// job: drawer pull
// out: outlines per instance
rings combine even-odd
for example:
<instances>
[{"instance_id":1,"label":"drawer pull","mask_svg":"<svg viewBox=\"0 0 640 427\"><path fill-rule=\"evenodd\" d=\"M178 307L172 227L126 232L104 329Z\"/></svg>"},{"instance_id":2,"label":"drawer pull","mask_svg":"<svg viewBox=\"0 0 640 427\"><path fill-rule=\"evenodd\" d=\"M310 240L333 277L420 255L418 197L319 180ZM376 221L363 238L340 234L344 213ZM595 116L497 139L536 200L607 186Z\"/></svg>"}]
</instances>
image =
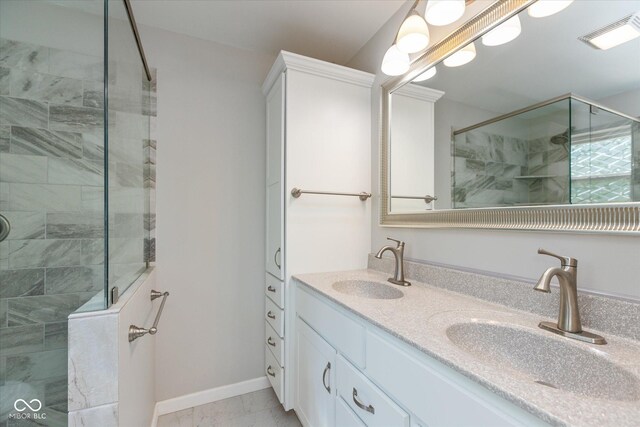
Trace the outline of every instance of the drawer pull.
<instances>
[{"instance_id":1,"label":"drawer pull","mask_svg":"<svg viewBox=\"0 0 640 427\"><path fill-rule=\"evenodd\" d=\"M268 337L267 342L267 343L273 347L276 347L276 343L272 340L272 337Z\"/></svg>"},{"instance_id":2,"label":"drawer pull","mask_svg":"<svg viewBox=\"0 0 640 427\"><path fill-rule=\"evenodd\" d=\"M366 411L372 414L375 414L375 408L371 405L367 406L359 401L356 388L354 386L353 391L353 400L356 405L361 409Z\"/></svg>"},{"instance_id":3,"label":"drawer pull","mask_svg":"<svg viewBox=\"0 0 640 427\"><path fill-rule=\"evenodd\" d=\"M281 251L281 248L278 248L274 255L274 262L278 269L281 270L281 266L278 262L277 258Z\"/></svg>"},{"instance_id":4,"label":"drawer pull","mask_svg":"<svg viewBox=\"0 0 640 427\"><path fill-rule=\"evenodd\" d=\"M328 362L323 372L322 378L322 382L324 387L329 394L331 394L331 390L330 385L328 386L325 381L326 375L330 370L331 368L331 364L332 363Z\"/></svg>"},{"instance_id":5,"label":"drawer pull","mask_svg":"<svg viewBox=\"0 0 640 427\"><path fill-rule=\"evenodd\" d=\"M276 374L273 371L271 365L269 365L266 370L267 374L275 378Z\"/></svg>"},{"instance_id":6,"label":"drawer pull","mask_svg":"<svg viewBox=\"0 0 640 427\"><path fill-rule=\"evenodd\" d=\"M269 285L267 289L269 291L275 293L276 291L276 290L273 286Z\"/></svg>"},{"instance_id":7,"label":"drawer pull","mask_svg":"<svg viewBox=\"0 0 640 427\"><path fill-rule=\"evenodd\" d=\"M269 318L275 320L276 318L275 314L272 313L272 311L268 311L267 316Z\"/></svg>"}]
</instances>

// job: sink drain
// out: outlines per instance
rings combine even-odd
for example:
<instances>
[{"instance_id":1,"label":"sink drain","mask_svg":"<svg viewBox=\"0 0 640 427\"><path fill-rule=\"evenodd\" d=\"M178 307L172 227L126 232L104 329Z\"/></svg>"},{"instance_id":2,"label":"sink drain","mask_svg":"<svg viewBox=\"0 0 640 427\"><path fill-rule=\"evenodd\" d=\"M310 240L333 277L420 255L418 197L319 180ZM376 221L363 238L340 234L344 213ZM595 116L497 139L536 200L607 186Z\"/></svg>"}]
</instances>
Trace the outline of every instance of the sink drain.
<instances>
[{"instance_id":1,"label":"sink drain","mask_svg":"<svg viewBox=\"0 0 640 427\"><path fill-rule=\"evenodd\" d=\"M541 380L535 380L534 382L538 384L546 386L552 388L557 389L557 387L552 384L549 383Z\"/></svg>"}]
</instances>

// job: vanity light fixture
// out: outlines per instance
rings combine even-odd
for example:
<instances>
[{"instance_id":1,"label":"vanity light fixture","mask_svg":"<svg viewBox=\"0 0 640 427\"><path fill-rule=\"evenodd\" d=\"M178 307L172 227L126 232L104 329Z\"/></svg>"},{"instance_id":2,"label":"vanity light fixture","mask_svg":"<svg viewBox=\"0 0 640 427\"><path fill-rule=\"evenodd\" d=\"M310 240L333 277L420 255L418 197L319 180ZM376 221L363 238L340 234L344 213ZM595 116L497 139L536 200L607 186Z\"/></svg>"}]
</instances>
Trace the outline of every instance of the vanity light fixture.
<instances>
[{"instance_id":1,"label":"vanity light fixture","mask_svg":"<svg viewBox=\"0 0 640 427\"><path fill-rule=\"evenodd\" d=\"M400 28L396 38L396 45L401 52L408 53L415 53L427 48L429 41L429 30L425 20L414 7L409 13Z\"/></svg>"},{"instance_id":2,"label":"vanity light fixture","mask_svg":"<svg viewBox=\"0 0 640 427\"><path fill-rule=\"evenodd\" d=\"M539 0L527 8L528 14L532 17L536 18L540 18L550 16L559 12L568 7L574 0Z\"/></svg>"},{"instance_id":3,"label":"vanity light fixture","mask_svg":"<svg viewBox=\"0 0 640 427\"><path fill-rule=\"evenodd\" d=\"M498 46L510 42L519 36L521 32L521 23L518 14L514 16L482 36L482 43L486 46Z\"/></svg>"},{"instance_id":4,"label":"vanity light fixture","mask_svg":"<svg viewBox=\"0 0 640 427\"><path fill-rule=\"evenodd\" d=\"M476 56L476 51L475 46L473 41L460 50L454 53L443 61L444 65L448 67L456 67L461 66L468 63L473 60Z\"/></svg>"},{"instance_id":5,"label":"vanity light fixture","mask_svg":"<svg viewBox=\"0 0 640 427\"><path fill-rule=\"evenodd\" d=\"M442 26L450 24L456 21L464 14L465 8L465 0L429 0L426 7L425 15L427 23L437 26Z\"/></svg>"},{"instance_id":6,"label":"vanity light fixture","mask_svg":"<svg viewBox=\"0 0 640 427\"><path fill-rule=\"evenodd\" d=\"M640 36L640 11L638 13L631 15L579 38L582 41L586 43L595 49L606 50L632 40Z\"/></svg>"},{"instance_id":7,"label":"vanity light fixture","mask_svg":"<svg viewBox=\"0 0 640 427\"><path fill-rule=\"evenodd\" d=\"M395 44L388 49L383 58L381 68L383 73L390 76L397 76L403 74L409 70L410 66L410 62L409 55L400 51Z\"/></svg>"},{"instance_id":8,"label":"vanity light fixture","mask_svg":"<svg viewBox=\"0 0 640 427\"><path fill-rule=\"evenodd\" d=\"M414 77L413 82L420 82L425 81L431 78L436 75L437 71L435 66L433 66L415 78Z\"/></svg>"}]
</instances>

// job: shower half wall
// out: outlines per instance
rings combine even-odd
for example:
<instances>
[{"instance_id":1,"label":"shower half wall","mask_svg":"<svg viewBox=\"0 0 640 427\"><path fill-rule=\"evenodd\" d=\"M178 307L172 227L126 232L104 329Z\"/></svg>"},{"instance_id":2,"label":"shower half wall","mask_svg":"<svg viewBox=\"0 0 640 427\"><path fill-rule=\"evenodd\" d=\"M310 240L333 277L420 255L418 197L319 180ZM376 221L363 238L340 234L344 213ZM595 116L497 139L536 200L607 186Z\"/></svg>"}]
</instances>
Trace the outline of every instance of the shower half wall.
<instances>
[{"instance_id":1,"label":"shower half wall","mask_svg":"<svg viewBox=\"0 0 640 427\"><path fill-rule=\"evenodd\" d=\"M36 425L67 425L68 316L73 313L107 309L113 302L114 286L120 295L143 273L154 256L152 199L155 183L155 144L150 131L155 113L155 81L148 81L123 1L84 0L80 1L1 0L0 5L0 214L6 218L12 229L0 245L0 426L13 425L17 415L14 404L18 399L39 401L43 408L34 412L26 411Z\"/></svg>"}]
</instances>

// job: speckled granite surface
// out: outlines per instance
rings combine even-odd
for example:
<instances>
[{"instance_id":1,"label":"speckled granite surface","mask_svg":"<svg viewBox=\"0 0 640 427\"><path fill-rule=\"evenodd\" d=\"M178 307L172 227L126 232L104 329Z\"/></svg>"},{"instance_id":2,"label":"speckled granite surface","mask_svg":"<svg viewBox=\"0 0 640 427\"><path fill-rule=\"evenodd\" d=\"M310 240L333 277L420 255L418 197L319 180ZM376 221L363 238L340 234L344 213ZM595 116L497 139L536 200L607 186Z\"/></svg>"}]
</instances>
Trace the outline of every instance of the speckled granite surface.
<instances>
[{"instance_id":1,"label":"speckled granite surface","mask_svg":"<svg viewBox=\"0 0 640 427\"><path fill-rule=\"evenodd\" d=\"M638 426L640 415L640 344L636 341L603 332L609 343L603 347L564 338L537 328L540 320L555 320L556 309L551 316L543 316L513 309L502 305L422 283L412 275L413 286L400 288L385 282L389 274L371 270L296 275L296 281L349 310L353 313L466 376L552 425L571 426ZM346 280L360 280L377 282L401 291L405 296L391 299L370 299L360 295L345 294L333 287L333 283ZM564 363L570 363L571 369L558 369ZM525 305L538 303L524 299L520 302ZM478 335L476 342L468 336Z\"/></svg>"},{"instance_id":2,"label":"speckled granite surface","mask_svg":"<svg viewBox=\"0 0 640 427\"><path fill-rule=\"evenodd\" d=\"M405 261L405 274L408 278L487 301L492 302L557 320L559 308L559 294L557 286L549 293L534 292L532 283L485 275L427 264ZM636 302L580 292L580 284L578 280L578 296L579 308L583 329L594 329L609 334L640 340L640 302ZM393 275L394 267L394 258L385 257L379 260L370 254L368 268Z\"/></svg>"}]
</instances>

